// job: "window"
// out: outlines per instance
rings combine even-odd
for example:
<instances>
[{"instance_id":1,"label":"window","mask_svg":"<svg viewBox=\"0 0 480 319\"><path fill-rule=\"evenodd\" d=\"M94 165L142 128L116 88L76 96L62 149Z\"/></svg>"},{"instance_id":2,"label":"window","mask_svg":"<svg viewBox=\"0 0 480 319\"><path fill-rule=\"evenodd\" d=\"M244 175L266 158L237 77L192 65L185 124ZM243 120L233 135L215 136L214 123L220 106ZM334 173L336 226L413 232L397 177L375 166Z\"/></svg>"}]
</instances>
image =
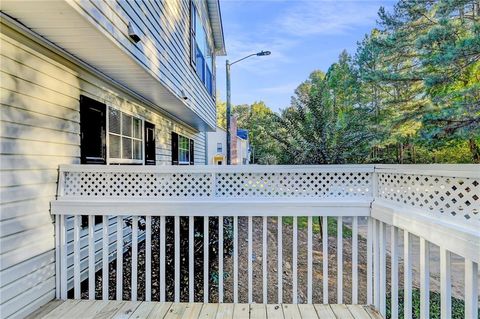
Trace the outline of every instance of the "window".
<instances>
[{"instance_id":1,"label":"window","mask_svg":"<svg viewBox=\"0 0 480 319\"><path fill-rule=\"evenodd\" d=\"M220 141L218 144L217 142L217 153L222 153L223 149L222 144Z\"/></svg>"},{"instance_id":2,"label":"window","mask_svg":"<svg viewBox=\"0 0 480 319\"><path fill-rule=\"evenodd\" d=\"M188 138L179 135L179 141L178 145L179 145L178 149L179 157L179 164L189 164L190 162L190 141Z\"/></svg>"},{"instance_id":3,"label":"window","mask_svg":"<svg viewBox=\"0 0 480 319\"><path fill-rule=\"evenodd\" d=\"M143 164L143 124L141 119L132 116L113 108L109 108L108 127L109 149L109 159L111 163L134 163Z\"/></svg>"},{"instance_id":4,"label":"window","mask_svg":"<svg viewBox=\"0 0 480 319\"><path fill-rule=\"evenodd\" d=\"M184 136L178 134L172 131L172 165L194 165L194 141Z\"/></svg>"},{"instance_id":5,"label":"window","mask_svg":"<svg viewBox=\"0 0 480 319\"><path fill-rule=\"evenodd\" d=\"M195 69L197 74L205 86L210 95L214 96L213 75L212 71L213 69L213 51L208 41L207 35L195 5L191 1L190 33L191 57L191 62Z\"/></svg>"}]
</instances>

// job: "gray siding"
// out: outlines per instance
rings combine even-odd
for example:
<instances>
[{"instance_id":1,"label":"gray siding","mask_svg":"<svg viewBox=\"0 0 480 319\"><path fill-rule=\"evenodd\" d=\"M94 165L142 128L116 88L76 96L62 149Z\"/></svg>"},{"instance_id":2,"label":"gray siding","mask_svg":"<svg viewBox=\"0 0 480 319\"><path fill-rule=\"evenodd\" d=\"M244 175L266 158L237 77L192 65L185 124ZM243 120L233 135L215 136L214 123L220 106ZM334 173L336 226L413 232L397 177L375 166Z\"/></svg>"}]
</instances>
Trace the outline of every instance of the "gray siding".
<instances>
[{"instance_id":1,"label":"gray siding","mask_svg":"<svg viewBox=\"0 0 480 319\"><path fill-rule=\"evenodd\" d=\"M216 111L214 101L197 75L190 63L190 33L189 29L190 11L190 0L168 1L149 1L143 0L133 1L115 0L109 1L91 0L77 3L80 8L82 14L86 15L93 19L99 28L110 35L115 42L122 47L141 64L150 69L164 83L174 92L184 92L189 98L189 107L205 120L210 126L215 127ZM205 1L197 0L195 2L206 27L210 44L213 41ZM142 40L135 44L130 41L128 35L128 22L133 23L138 31Z\"/></svg>"},{"instance_id":2,"label":"gray siding","mask_svg":"<svg viewBox=\"0 0 480 319\"><path fill-rule=\"evenodd\" d=\"M49 202L55 198L58 174L58 165L78 163L80 154L79 96L83 94L138 115L155 124L157 132L157 164L170 164L170 137L172 129L196 140L196 163L204 165L205 151L205 134L197 132L148 109L143 105L104 82L16 32L3 25L0 37L0 91L1 124L0 139L0 194L1 198L0 231L0 312L3 318L25 316L53 298L55 294L55 278L54 225L49 210Z\"/></svg>"}]
</instances>

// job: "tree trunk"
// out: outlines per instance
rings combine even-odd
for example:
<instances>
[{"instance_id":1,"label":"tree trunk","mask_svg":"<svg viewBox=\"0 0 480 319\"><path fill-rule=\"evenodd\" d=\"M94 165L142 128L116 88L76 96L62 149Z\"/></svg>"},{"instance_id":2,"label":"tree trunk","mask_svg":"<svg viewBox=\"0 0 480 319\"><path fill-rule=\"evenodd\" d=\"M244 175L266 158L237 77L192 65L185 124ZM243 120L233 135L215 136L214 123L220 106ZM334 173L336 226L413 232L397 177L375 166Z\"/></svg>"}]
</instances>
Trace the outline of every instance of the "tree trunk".
<instances>
[{"instance_id":1,"label":"tree trunk","mask_svg":"<svg viewBox=\"0 0 480 319\"><path fill-rule=\"evenodd\" d=\"M480 163L480 149L479 147L473 138L472 138L470 139L469 140L469 145L470 151L472 155L472 161L475 163Z\"/></svg>"}]
</instances>

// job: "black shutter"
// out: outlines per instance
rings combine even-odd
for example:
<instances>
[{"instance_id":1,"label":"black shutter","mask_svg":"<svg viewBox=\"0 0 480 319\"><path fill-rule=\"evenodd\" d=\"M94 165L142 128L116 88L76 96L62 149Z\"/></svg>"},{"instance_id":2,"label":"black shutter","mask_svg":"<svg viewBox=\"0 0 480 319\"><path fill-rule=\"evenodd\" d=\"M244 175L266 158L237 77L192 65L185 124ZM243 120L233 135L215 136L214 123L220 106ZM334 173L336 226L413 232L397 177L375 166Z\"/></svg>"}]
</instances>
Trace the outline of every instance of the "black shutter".
<instances>
[{"instance_id":1,"label":"black shutter","mask_svg":"<svg viewBox=\"0 0 480 319\"><path fill-rule=\"evenodd\" d=\"M156 165L156 160L155 139L155 125L149 122L144 121L144 126L145 124L144 130L145 142L144 140L145 152L145 165Z\"/></svg>"},{"instance_id":2,"label":"black shutter","mask_svg":"<svg viewBox=\"0 0 480 319\"><path fill-rule=\"evenodd\" d=\"M171 145L172 155L171 153L172 161L172 165L177 165L179 164L178 153L178 134L174 132L172 132L171 137Z\"/></svg>"},{"instance_id":3,"label":"black shutter","mask_svg":"<svg viewBox=\"0 0 480 319\"><path fill-rule=\"evenodd\" d=\"M190 165L194 165L194 142L191 138L190 140L190 150L189 154L190 158L189 157L190 163Z\"/></svg>"},{"instance_id":4,"label":"black shutter","mask_svg":"<svg viewBox=\"0 0 480 319\"><path fill-rule=\"evenodd\" d=\"M106 164L106 105L85 96L80 96L80 121L81 143L81 164Z\"/></svg>"}]
</instances>

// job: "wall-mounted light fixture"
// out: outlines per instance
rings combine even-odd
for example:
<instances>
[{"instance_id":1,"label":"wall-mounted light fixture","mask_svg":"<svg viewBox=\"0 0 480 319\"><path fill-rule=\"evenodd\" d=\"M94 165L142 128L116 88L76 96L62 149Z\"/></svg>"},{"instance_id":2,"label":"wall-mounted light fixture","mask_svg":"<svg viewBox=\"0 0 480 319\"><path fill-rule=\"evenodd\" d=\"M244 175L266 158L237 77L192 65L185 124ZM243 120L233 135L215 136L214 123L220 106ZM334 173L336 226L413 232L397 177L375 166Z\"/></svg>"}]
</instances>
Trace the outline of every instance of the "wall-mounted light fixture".
<instances>
[{"instance_id":1,"label":"wall-mounted light fixture","mask_svg":"<svg viewBox=\"0 0 480 319\"><path fill-rule=\"evenodd\" d=\"M186 101L188 100L188 97L184 90L185 89L180 89L180 90L179 94L182 99Z\"/></svg>"},{"instance_id":2,"label":"wall-mounted light fixture","mask_svg":"<svg viewBox=\"0 0 480 319\"><path fill-rule=\"evenodd\" d=\"M138 34L140 34L139 33L134 25L130 22L128 24L128 34L132 41L133 41L136 43L137 43L142 40L141 39Z\"/></svg>"}]
</instances>

